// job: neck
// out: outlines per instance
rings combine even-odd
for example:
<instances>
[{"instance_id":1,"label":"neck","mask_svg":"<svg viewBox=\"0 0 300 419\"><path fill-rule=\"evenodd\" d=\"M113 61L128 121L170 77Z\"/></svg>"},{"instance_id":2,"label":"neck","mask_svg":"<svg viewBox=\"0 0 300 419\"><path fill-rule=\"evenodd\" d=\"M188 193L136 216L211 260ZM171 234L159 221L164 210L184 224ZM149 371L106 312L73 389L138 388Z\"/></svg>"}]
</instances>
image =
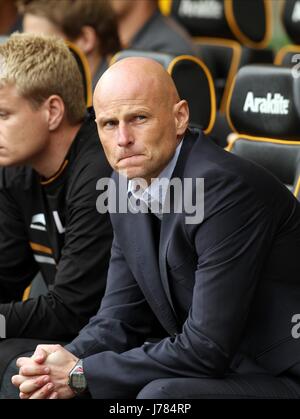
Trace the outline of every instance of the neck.
<instances>
[{"instance_id":1,"label":"neck","mask_svg":"<svg viewBox=\"0 0 300 419\"><path fill-rule=\"evenodd\" d=\"M81 124L78 124L74 126L66 126L61 129L57 132L51 134L51 137L47 147L30 161L29 164L39 175L47 179L51 178L61 167L65 159L65 157L74 139L80 128Z\"/></svg>"},{"instance_id":2,"label":"neck","mask_svg":"<svg viewBox=\"0 0 300 419\"><path fill-rule=\"evenodd\" d=\"M124 48L127 48L130 44L133 38L146 23L151 17L157 9L156 2L148 1L138 0L136 7L132 9L129 13L121 17L118 23L118 27L121 43Z\"/></svg>"}]
</instances>

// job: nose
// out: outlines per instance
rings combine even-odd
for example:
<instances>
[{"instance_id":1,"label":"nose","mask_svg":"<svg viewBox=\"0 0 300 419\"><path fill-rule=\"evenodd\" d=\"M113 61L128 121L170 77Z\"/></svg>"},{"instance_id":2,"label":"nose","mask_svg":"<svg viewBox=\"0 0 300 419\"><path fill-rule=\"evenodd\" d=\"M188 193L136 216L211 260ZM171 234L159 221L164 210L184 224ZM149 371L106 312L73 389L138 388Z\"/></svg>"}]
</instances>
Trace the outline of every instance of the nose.
<instances>
[{"instance_id":1,"label":"nose","mask_svg":"<svg viewBox=\"0 0 300 419\"><path fill-rule=\"evenodd\" d=\"M128 146L134 142L133 135L129 126L125 122L121 121L119 124L118 129L118 144L120 147L124 147Z\"/></svg>"}]
</instances>

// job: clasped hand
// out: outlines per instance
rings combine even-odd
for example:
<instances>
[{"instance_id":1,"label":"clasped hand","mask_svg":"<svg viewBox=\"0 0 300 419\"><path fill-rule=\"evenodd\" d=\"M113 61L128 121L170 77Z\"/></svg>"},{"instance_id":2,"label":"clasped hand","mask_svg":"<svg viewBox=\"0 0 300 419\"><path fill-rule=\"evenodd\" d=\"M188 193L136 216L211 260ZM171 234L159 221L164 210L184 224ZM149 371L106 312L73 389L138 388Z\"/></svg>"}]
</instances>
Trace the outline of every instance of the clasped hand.
<instances>
[{"instance_id":1,"label":"clasped hand","mask_svg":"<svg viewBox=\"0 0 300 419\"><path fill-rule=\"evenodd\" d=\"M79 359L59 345L38 345L35 352L31 358L24 357L17 359L17 365L19 368L19 374L12 377L12 383L19 388L21 399L68 399L73 398L75 394L68 385L68 379L69 373Z\"/></svg>"}]
</instances>

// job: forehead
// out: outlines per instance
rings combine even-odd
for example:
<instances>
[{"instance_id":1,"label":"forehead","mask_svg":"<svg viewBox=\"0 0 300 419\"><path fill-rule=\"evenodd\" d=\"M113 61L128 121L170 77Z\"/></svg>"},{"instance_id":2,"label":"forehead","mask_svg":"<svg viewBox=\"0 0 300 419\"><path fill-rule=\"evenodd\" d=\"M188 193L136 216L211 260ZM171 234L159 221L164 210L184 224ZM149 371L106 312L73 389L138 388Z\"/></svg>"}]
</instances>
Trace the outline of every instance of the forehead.
<instances>
[{"instance_id":1,"label":"forehead","mask_svg":"<svg viewBox=\"0 0 300 419\"><path fill-rule=\"evenodd\" d=\"M0 106L3 107L9 108L18 110L18 112L27 111L30 107L31 109L30 102L18 92L17 87L13 84L6 84L1 86L1 81L0 84Z\"/></svg>"},{"instance_id":2,"label":"forehead","mask_svg":"<svg viewBox=\"0 0 300 419\"><path fill-rule=\"evenodd\" d=\"M113 99L117 98L132 99L136 98L139 99L146 97L152 96L156 92L158 84L154 77L147 75L143 70L138 72L122 71L119 72L115 71L111 76L106 77L100 87L96 92L98 97L102 100L107 98L111 98Z\"/></svg>"},{"instance_id":3,"label":"forehead","mask_svg":"<svg viewBox=\"0 0 300 419\"><path fill-rule=\"evenodd\" d=\"M0 81L0 99L1 103L4 102L9 102L13 100L23 99L23 97L19 94L15 85L11 84L5 84L1 85L1 79Z\"/></svg>"},{"instance_id":4,"label":"forehead","mask_svg":"<svg viewBox=\"0 0 300 419\"><path fill-rule=\"evenodd\" d=\"M126 110L141 108L152 110L159 108L162 98L160 94L154 89L142 88L140 84L134 86L132 85L125 89L122 85L119 89L117 85L102 89L99 89L96 93L94 99L94 104L96 113Z\"/></svg>"}]
</instances>

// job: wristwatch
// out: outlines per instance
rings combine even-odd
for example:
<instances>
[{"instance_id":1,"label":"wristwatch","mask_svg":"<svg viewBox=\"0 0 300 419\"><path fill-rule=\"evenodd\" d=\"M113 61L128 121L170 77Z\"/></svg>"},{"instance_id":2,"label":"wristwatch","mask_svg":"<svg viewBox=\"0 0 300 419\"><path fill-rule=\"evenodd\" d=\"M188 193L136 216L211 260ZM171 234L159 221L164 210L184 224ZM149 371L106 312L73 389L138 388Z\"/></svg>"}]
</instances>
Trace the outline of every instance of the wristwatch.
<instances>
[{"instance_id":1,"label":"wristwatch","mask_svg":"<svg viewBox=\"0 0 300 419\"><path fill-rule=\"evenodd\" d=\"M69 374L68 383L69 386L76 395L84 393L87 389L87 383L86 379L84 375L83 366L83 362L80 358L78 361L70 372Z\"/></svg>"}]
</instances>

